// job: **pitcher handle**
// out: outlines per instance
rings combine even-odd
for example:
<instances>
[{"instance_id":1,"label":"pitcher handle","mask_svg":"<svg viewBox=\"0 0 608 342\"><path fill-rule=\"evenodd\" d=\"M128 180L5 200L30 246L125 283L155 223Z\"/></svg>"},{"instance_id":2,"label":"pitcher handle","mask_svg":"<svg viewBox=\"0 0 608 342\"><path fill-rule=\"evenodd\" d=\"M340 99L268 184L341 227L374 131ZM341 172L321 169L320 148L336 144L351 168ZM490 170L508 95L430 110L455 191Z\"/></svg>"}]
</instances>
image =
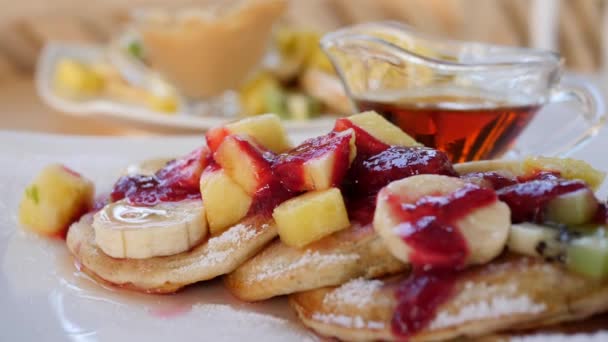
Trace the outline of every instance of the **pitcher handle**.
<instances>
[{"instance_id":1,"label":"pitcher handle","mask_svg":"<svg viewBox=\"0 0 608 342\"><path fill-rule=\"evenodd\" d=\"M515 156L532 155L557 156L565 157L576 151L586 144L589 140L597 134L603 125L606 119L605 106L602 96L598 88L585 81L570 79L573 85L560 85L553 89L550 94L548 104L553 104L571 102L576 102L580 108L577 114L581 116L585 124L583 128L575 127L577 125L568 125L556 132L545 132L542 135L544 142L527 147L515 150ZM550 139L544 139L550 135L559 138L563 136L573 136L573 138L559 145Z\"/></svg>"}]
</instances>

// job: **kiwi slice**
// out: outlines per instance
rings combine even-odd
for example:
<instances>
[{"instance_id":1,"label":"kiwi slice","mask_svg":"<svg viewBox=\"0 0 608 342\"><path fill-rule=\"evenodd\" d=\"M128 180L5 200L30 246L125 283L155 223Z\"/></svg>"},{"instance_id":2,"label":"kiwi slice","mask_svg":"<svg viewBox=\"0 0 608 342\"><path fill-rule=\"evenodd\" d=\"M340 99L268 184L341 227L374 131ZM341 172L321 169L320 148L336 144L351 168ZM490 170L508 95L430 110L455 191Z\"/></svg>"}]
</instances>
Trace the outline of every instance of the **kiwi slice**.
<instances>
[{"instance_id":1,"label":"kiwi slice","mask_svg":"<svg viewBox=\"0 0 608 342\"><path fill-rule=\"evenodd\" d=\"M594 279L604 279L608 278L608 233L606 227L600 226L593 231L573 240L569 242L567 249L567 256L566 263L569 269L573 271ZM587 227L585 230L589 230Z\"/></svg>"},{"instance_id":2,"label":"kiwi slice","mask_svg":"<svg viewBox=\"0 0 608 342\"><path fill-rule=\"evenodd\" d=\"M563 260L565 253L565 245L563 241L565 237L564 231L558 228L528 223L512 224L509 234L507 245L508 249L514 253L536 257L541 257L550 260Z\"/></svg>"},{"instance_id":3,"label":"kiwi slice","mask_svg":"<svg viewBox=\"0 0 608 342\"><path fill-rule=\"evenodd\" d=\"M558 196L547 203L544 214L544 220L557 223L569 225L578 225L587 223L592 220L598 209L599 203L594 194L589 188L584 188L579 190Z\"/></svg>"}]
</instances>

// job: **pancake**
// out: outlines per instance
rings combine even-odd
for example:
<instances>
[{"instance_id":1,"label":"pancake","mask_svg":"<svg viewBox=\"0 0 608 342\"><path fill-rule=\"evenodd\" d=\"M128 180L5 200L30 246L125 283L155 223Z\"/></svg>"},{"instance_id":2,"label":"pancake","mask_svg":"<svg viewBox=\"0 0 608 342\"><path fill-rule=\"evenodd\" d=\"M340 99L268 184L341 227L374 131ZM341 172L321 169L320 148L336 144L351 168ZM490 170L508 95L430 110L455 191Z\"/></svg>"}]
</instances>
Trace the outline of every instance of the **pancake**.
<instances>
[{"instance_id":1,"label":"pancake","mask_svg":"<svg viewBox=\"0 0 608 342\"><path fill-rule=\"evenodd\" d=\"M301 249L290 247L278 240L274 242L257 255L239 267L225 278L225 285L231 293L240 299L247 301L257 301L276 296L328 286L341 284L351 279L359 277L370 278L393 274L404 271L407 267L391 255L380 238L374 231L371 225L364 226L356 224L349 228L333 234Z\"/></svg>"},{"instance_id":2,"label":"pancake","mask_svg":"<svg viewBox=\"0 0 608 342\"><path fill-rule=\"evenodd\" d=\"M211 237L189 251L174 255L144 259L118 259L108 256L96 245L94 230L92 226L93 215L89 214L71 226L67 235L67 246L84 272L99 280L114 285L138 291L154 293L172 293L187 285L201 281L211 279L230 272L257 253L278 234L273 220L258 216L245 219L240 223L231 227L219 235Z\"/></svg>"},{"instance_id":3,"label":"pancake","mask_svg":"<svg viewBox=\"0 0 608 342\"><path fill-rule=\"evenodd\" d=\"M471 338L504 331L531 329L568 321L582 320L594 314L608 311L608 281L599 282L588 279L568 271L557 263L547 263L542 260L516 256L505 256L489 264L470 269L459 275L454 285L453 295L439 306L429 324L409 337L409 341L428 341L447 340L460 337ZM404 275L386 280L369 280L357 279L338 287L330 287L290 295L290 303L304 324L322 335L336 337L343 340L396 340L400 338L391 332L391 322L397 303L395 292L399 284L407 277Z\"/></svg>"}]
</instances>

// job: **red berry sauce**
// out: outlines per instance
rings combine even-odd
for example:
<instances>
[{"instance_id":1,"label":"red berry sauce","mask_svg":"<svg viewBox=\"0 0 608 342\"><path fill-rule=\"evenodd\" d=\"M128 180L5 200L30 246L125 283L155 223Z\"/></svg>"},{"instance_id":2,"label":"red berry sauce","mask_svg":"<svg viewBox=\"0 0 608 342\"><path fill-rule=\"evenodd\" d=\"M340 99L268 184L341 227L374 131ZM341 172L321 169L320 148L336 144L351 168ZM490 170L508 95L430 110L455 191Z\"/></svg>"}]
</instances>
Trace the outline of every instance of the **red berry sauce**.
<instances>
[{"instance_id":1,"label":"red berry sauce","mask_svg":"<svg viewBox=\"0 0 608 342\"><path fill-rule=\"evenodd\" d=\"M426 327L435 315L437 308L451 297L454 284L457 278L455 271L462 269L469 254L469 248L465 239L454 223L474 210L490 204L497 200L497 195L492 189L484 188L468 183L466 186L446 196L424 196L412 204L403 202L398 195L387 194L393 213L399 215L401 223L398 229L404 242L412 249L409 257L414 269L412 275L400 285L396 293L398 304L392 319L392 332L398 336L406 338Z\"/></svg>"},{"instance_id":2,"label":"red berry sauce","mask_svg":"<svg viewBox=\"0 0 608 342\"><path fill-rule=\"evenodd\" d=\"M110 195L111 201L117 201L126 198L131 204L145 206L151 206L163 202L171 202L189 199L196 199L200 198L199 180L203 170L209 162L210 156L210 152L206 147L202 147L185 156L172 161L153 175L129 175L121 177L114 186Z\"/></svg>"},{"instance_id":3,"label":"red berry sauce","mask_svg":"<svg viewBox=\"0 0 608 342\"><path fill-rule=\"evenodd\" d=\"M363 225L371 224L373 220L375 210L376 202L376 198L375 194L370 196L352 197L345 197L345 202L350 222L357 222Z\"/></svg>"},{"instance_id":4,"label":"red berry sauce","mask_svg":"<svg viewBox=\"0 0 608 342\"><path fill-rule=\"evenodd\" d=\"M304 166L307 162L327 156L331 153L335 154L331 178L331 185L334 186L340 185L349 168L350 142L352 135L335 132L329 134L309 139L290 151L278 155L274 161L272 168L274 173L280 180L283 185L290 191L297 192L312 190L312 184L307 184L304 173Z\"/></svg>"},{"instance_id":5,"label":"red berry sauce","mask_svg":"<svg viewBox=\"0 0 608 342\"><path fill-rule=\"evenodd\" d=\"M608 211L607 204L605 203L600 203L596 212L593 218L592 222L598 224L608 224Z\"/></svg>"},{"instance_id":6,"label":"red berry sauce","mask_svg":"<svg viewBox=\"0 0 608 342\"><path fill-rule=\"evenodd\" d=\"M397 301L397 305L393 314L391 322L392 333L402 339L406 339L426 327L433 319L439 306L449 300L453 295L454 286L459 277L457 272L442 270L434 270L425 272L415 272L405 280L399 284L395 294Z\"/></svg>"},{"instance_id":7,"label":"red berry sauce","mask_svg":"<svg viewBox=\"0 0 608 342\"><path fill-rule=\"evenodd\" d=\"M271 216L274 209L283 202L295 196L296 194L287 190L276 178L258 190L254 195L248 214L250 216L256 215Z\"/></svg>"},{"instance_id":8,"label":"red berry sauce","mask_svg":"<svg viewBox=\"0 0 608 342\"><path fill-rule=\"evenodd\" d=\"M351 167L348 176L349 190L356 194L360 194L365 196L377 194L379 190L391 182L400 179L421 174L436 174L450 176L457 176L448 157L445 153L431 148L421 147L409 147L393 146L381 152L364 159L356 159Z\"/></svg>"}]
</instances>

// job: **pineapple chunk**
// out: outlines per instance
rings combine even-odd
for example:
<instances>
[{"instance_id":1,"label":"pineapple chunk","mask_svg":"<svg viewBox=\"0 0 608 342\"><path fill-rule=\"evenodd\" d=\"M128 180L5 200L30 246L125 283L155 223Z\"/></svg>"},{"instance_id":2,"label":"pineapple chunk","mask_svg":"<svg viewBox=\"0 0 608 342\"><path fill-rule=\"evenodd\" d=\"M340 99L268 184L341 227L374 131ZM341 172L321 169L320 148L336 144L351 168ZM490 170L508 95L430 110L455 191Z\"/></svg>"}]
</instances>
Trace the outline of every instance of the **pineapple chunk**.
<instances>
[{"instance_id":1,"label":"pineapple chunk","mask_svg":"<svg viewBox=\"0 0 608 342\"><path fill-rule=\"evenodd\" d=\"M37 233L49 236L64 236L70 224L76 220L93 206L94 186L92 182L62 165L54 164L44 168L34 181L27 187L19 207L19 221L24 227Z\"/></svg>"},{"instance_id":2,"label":"pineapple chunk","mask_svg":"<svg viewBox=\"0 0 608 342\"><path fill-rule=\"evenodd\" d=\"M212 235L216 235L222 232L227 228L237 223L246 216L252 201L252 197L250 196L220 168L215 170L206 170L203 174L200 180L200 187L209 228Z\"/></svg>"},{"instance_id":3,"label":"pineapple chunk","mask_svg":"<svg viewBox=\"0 0 608 342\"><path fill-rule=\"evenodd\" d=\"M529 173L538 170L554 170L560 172L561 176L567 179L579 179L585 181L593 190L597 190L605 178L605 173L597 170L584 161L568 158L535 157L529 157L524 160L523 165L524 173Z\"/></svg>"},{"instance_id":4,"label":"pineapple chunk","mask_svg":"<svg viewBox=\"0 0 608 342\"><path fill-rule=\"evenodd\" d=\"M354 129L356 133L356 142L357 150L365 154L376 154L394 145L399 146L416 146L420 145L414 139L380 115L373 111L365 112L336 120L334 131L343 131L350 128Z\"/></svg>"},{"instance_id":5,"label":"pineapple chunk","mask_svg":"<svg viewBox=\"0 0 608 342\"><path fill-rule=\"evenodd\" d=\"M246 134L252 137L257 142L266 148L276 153L281 153L291 148L286 132L278 116L271 114L257 116L243 119L225 126L233 134Z\"/></svg>"},{"instance_id":6,"label":"pineapple chunk","mask_svg":"<svg viewBox=\"0 0 608 342\"><path fill-rule=\"evenodd\" d=\"M104 85L104 81L102 77L96 73L93 69L77 61L68 59L64 59L59 61L56 67L54 83L57 90L67 95L77 97L97 94L101 91Z\"/></svg>"},{"instance_id":7,"label":"pineapple chunk","mask_svg":"<svg viewBox=\"0 0 608 342\"><path fill-rule=\"evenodd\" d=\"M273 213L273 217L276 222L279 235L283 243L289 246L300 248L320 239L335 232L349 227L350 225L344 201L339 189L335 188L325 190L309 192L287 201L275 208Z\"/></svg>"},{"instance_id":8,"label":"pineapple chunk","mask_svg":"<svg viewBox=\"0 0 608 342\"><path fill-rule=\"evenodd\" d=\"M222 127L217 127L210 130L206 135L207 143L212 151L216 151L222 143L223 139L229 135L238 134L245 134L252 138L255 142L276 153L281 153L291 148L286 132L278 116L273 114L264 114L243 119L226 125Z\"/></svg>"}]
</instances>

